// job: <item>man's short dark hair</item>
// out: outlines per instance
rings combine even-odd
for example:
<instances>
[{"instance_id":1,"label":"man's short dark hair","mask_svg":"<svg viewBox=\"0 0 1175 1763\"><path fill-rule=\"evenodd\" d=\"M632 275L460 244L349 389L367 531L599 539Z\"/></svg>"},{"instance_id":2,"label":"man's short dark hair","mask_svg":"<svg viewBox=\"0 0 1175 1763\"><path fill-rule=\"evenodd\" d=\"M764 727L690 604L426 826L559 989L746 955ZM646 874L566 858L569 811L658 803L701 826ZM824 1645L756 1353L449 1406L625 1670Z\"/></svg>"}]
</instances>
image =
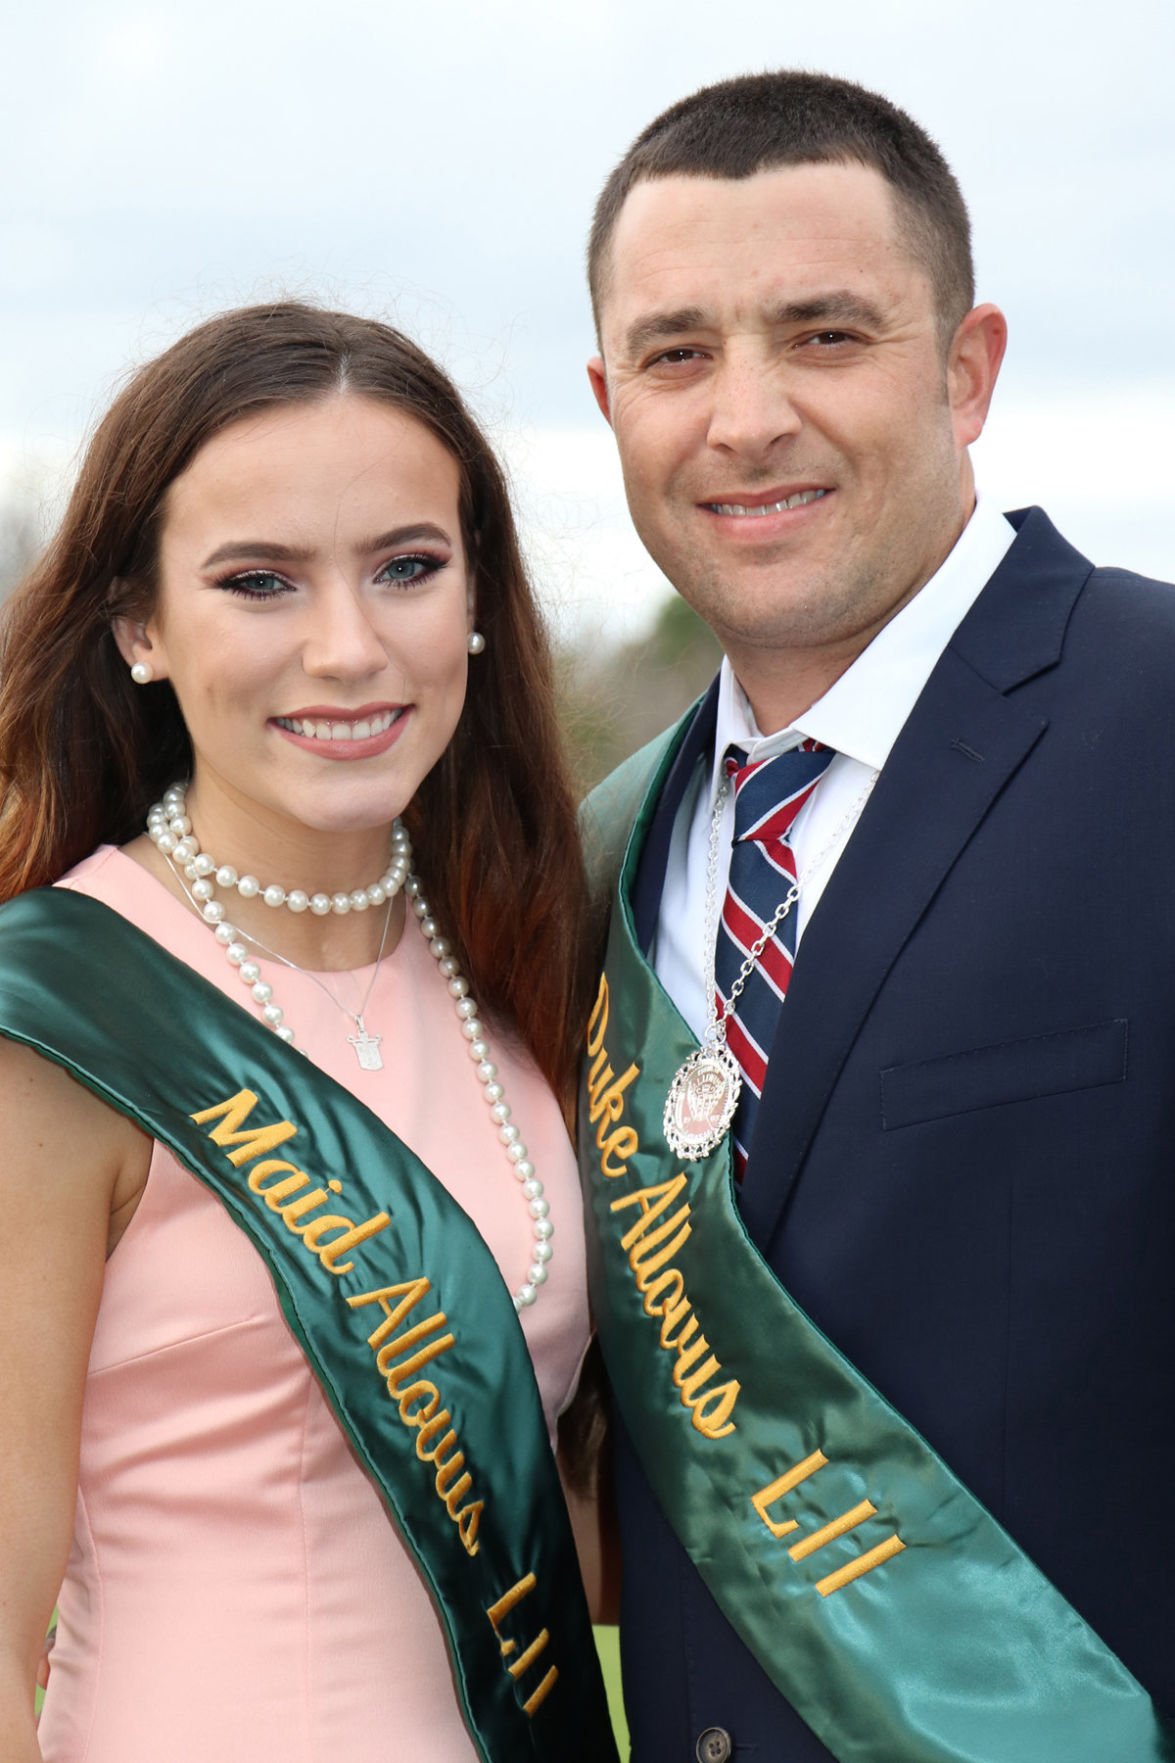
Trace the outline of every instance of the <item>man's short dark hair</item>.
<instances>
[{"instance_id":1,"label":"man's short dark hair","mask_svg":"<svg viewBox=\"0 0 1175 1763\"><path fill-rule=\"evenodd\" d=\"M736 180L779 167L821 163L858 164L876 169L894 191L898 219L912 255L928 274L933 287L941 332L948 338L975 300L969 217L959 186L936 143L910 116L883 97L853 83L818 73L784 70L736 78L706 87L670 106L639 135L607 180L596 206L588 247L588 278L598 331L610 242L622 205L635 184L674 175Z\"/></svg>"}]
</instances>

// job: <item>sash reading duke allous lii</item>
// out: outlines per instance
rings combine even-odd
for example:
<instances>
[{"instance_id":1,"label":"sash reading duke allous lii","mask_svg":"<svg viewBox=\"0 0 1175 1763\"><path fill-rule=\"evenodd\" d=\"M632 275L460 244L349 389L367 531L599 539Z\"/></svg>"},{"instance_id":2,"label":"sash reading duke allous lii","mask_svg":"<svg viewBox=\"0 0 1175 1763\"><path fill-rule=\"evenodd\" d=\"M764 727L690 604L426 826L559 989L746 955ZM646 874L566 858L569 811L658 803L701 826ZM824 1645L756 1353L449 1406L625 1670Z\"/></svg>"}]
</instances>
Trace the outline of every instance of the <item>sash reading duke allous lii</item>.
<instances>
[{"instance_id":1,"label":"sash reading duke allous lii","mask_svg":"<svg viewBox=\"0 0 1175 1763\"><path fill-rule=\"evenodd\" d=\"M235 1003L106 906L73 892L45 888L19 897L0 908L0 1033L47 1056L170 1150L219 1200L267 1264L286 1319L337 1420L375 1485L432 1596L446 1636L460 1709L482 1763L614 1763L616 1756L569 1524L527 1348L502 1275L472 1222L418 1158L369 1110Z\"/></svg>"},{"instance_id":2,"label":"sash reading duke allous lii","mask_svg":"<svg viewBox=\"0 0 1175 1763\"><path fill-rule=\"evenodd\" d=\"M592 1302L615 1399L661 1508L728 1620L786 1698L841 1763L1153 1763L1175 1757L1175 1738L1143 1688L927 1444L799 1309L748 1238L735 1204L729 1140L699 1162L680 1162L666 1144L662 1112L672 1079L698 1045L635 943L630 890L657 797L690 717L593 792L582 815L589 860L598 880L614 879L606 962L588 1032L579 1147L588 1223Z\"/></svg>"}]
</instances>

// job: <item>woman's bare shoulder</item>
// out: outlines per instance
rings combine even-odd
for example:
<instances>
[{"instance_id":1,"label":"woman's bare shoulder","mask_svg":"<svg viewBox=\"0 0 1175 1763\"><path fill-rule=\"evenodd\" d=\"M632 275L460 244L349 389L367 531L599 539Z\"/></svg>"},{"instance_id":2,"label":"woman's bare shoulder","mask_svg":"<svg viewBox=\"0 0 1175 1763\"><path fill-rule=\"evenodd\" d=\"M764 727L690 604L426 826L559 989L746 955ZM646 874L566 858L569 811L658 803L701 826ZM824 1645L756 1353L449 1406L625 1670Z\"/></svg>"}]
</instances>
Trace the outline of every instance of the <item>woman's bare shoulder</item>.
<instances>
[{"instance_id":1,"label":"woman's bare shoulder","mask_svg":"<svg viewBox=\"0 0 1175 1763\"><path fill-rule=\"evenodd\" d=\"M144 1133L51 1059L15 1041L0 1037L0 1191L11 1201L23 1196L40 1213L90 1217L98 1209L111 1223L108 1251L127 1224L145 1184L152 1143Z\"/></svg>"}]
</instances>

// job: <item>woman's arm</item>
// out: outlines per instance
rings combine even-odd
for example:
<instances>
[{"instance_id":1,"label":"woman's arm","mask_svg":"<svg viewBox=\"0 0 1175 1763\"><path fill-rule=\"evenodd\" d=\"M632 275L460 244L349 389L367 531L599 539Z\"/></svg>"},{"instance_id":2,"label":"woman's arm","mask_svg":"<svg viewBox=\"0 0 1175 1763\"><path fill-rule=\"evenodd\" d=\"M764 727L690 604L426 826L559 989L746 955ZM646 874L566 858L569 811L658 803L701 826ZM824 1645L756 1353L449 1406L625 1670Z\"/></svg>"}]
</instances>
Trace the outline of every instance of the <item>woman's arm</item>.
<instances>
[{"instance_id":1,"label":"woman's arm","mask_svg":"<svg viewBox=\"0 0 1175 1763\"><path fill-rule=\"evenodd\" d=\"M604 1458L597 1465L590 1484L586 1486L577 1476L573 1481L564 1470L563 1485L591 1618L594 1624L617 1624L620 1596L620 1565L618 1539L613 1506L609 1462Z\"/></svg>"},{"instance_id":2,"label":"woman's arm","mask_svg":"<svg viewBox=\"0 0 1175 1763\"><path fill-rule=\"evenodd\" d=\"M0 1699L0 1730L5 1736L5 1763L40 1763L34 1723L33 1686L44 1637L66 1564L74 1518L83 1390L113 1219L123 1228L145 1179L151 1146L142 1134L48 1061L7 1040L0 1041Z\"/></svg>"},{"instance_id":3,"label":"woman's arm","mask_svg":"<svg viewBox=\"0 0 1175 1763\"><path fill-rule=\"evenodd\" d=\"M608 1446L608 1387L598 1340L593 1340L585 1357L576 1394L559 1421L558 1460L591 1618L596 1624L615 1624L618 1619L621 1573L619 1546L612 1491L611 1458Z\"/></svg>"}]
</instances>

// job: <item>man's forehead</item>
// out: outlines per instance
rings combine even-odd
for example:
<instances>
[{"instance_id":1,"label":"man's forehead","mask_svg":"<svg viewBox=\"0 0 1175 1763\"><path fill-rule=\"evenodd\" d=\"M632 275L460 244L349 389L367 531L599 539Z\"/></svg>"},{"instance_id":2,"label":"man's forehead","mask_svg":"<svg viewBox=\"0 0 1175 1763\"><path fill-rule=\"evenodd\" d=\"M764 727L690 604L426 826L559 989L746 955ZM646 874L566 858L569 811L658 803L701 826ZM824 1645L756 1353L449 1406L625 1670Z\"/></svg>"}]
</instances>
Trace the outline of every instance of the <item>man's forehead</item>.
<instances>
[{"instance_id":1,"label":"man's forehead","mask_svg":"<svg viewBox=\"0 0 1175 1763\"><path fill-rule=\"evenodd\" d=\"M907 255L902 246L891 190L877 172L863 165L821 164L772 168L744 179L677 176L640 182L627 194L609 245L607 271L601 291L604 314L618 301L630 319L632 305L705 304L705 288L741 283L748 299L784 271L801 282L810 277L812 294L829 281L831 271L863 257L873 260ZM692 283L697 290L673 301L672 290ZM830 278L837 284L847 279L843 272Z\"/></svg>"},{"instance_id":2,"label":"man's forehead","mask_svg":"<svg viewBox=\"0 0 1175 1763\"><path fill-rule=\"evenodd\" d=\"M619 216L600 305L604 351L609 360L634 359L648 345L684 332L798 323L876 325L913 301L918 308L933 301L930 285L896 221L891 190L871 167L819 164L774 169L743 180L677 177L645 182L633 188Z\"/></svg>"}]
</instances>

